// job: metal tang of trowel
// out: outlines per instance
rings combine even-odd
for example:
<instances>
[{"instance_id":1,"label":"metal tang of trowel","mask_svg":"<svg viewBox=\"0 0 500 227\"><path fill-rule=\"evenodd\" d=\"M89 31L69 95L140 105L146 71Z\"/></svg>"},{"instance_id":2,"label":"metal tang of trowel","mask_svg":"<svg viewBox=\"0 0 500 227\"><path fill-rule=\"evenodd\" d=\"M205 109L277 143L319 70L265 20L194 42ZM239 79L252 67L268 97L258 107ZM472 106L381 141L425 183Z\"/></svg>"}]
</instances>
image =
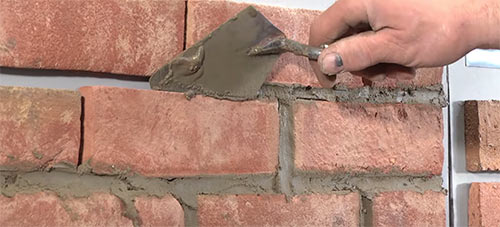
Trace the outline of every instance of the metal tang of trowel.
<instances>
[{"instance_id":1,"label":"metal tang of trowel","mask_svg":"<svg viewBox=\"0 0 500 227\"><path fill-rule=\"evenodd\" d=\"M226 98L238 100L243 100L257 97L260 89L282 52L290 52L316 60L321 52L322 48L311 47L286 38L284 34L270 22L258 11L254 7L250 6L222 25L202 40L180 54L153 74L150 79L150 87L156 90L189 91L219 98Z\"/></svg>"}]
</instances>

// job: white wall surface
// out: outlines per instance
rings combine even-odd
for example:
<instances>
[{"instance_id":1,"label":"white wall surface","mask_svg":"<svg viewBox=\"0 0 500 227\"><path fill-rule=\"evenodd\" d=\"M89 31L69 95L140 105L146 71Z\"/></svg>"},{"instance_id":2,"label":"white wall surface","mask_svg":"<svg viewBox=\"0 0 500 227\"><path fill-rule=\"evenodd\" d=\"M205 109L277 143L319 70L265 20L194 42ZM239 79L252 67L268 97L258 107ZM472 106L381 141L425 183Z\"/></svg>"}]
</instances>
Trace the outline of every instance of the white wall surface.
<instances>
[{"instance_id":1,"label":"white wall surface","mask_svg":"<svg viewBox=\"0 0 500 227\"><path fill-rule=\"evenodd\" d=\"M454 226L468 226L468 192L471 182L500 182L500 173L469 173L466 169L464 133L464 114L463 101L470 100L489 100L493 99L500 100L500 69L493 69L466 67L464 57L461 60L449 66L450 105L451 141L451 168L450 172L451 178L451 190L453 202L453 220Z\"/></svg>"}]
</instances>

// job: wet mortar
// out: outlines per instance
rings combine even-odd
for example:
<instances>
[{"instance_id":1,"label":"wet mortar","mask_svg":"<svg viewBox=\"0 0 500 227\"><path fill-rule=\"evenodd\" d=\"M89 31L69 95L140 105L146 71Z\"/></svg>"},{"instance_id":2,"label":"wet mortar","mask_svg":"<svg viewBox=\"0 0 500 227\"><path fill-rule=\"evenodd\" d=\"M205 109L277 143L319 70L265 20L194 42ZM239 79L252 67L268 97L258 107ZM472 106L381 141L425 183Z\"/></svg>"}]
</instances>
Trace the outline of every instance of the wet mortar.
<instances>
[{"instance_id":1,"label":"wet mortar","mask_svg":"<svg viewBox=\"0 0 500 227\"><path fill-rule=\"evenodd\" d=\"M374 171L369 174L335 173L306 172L296 170L294 164L293 103L297 100L308 100L361 103L421 103L444 107L447 103L441 86L433 86L425 88L416 88L412 87L391 89L367 87L352 89L337 87L330 89L308 87L296 85L265 84L260 90L258 96L244 99L267 99L278 100L278 108L280 119L278 158L279 162L276 174L237 175L181 177L147 178L128 171L118 171L113 175L96 175L87 163L82 163L76 168L69 164L58 164L51 168L41 168L41 172L29 172L15 171L15 167L0 166L0 193L6 196L12 196L18 193L33 193L43 191L53 191L62 198L75 197L86 197L95 192L104 192L113 194L120 198L126 209L124 215L133 221L135 226L141 226L141 221L134 204L135 197L144 195L160 197L170 194L176 198L184 209L186 226L198 226L197 209L197 195L204 194L284 194L288 197L299 194L322 193L343 193L351 191L360 192L361 198L360 223L364 226L371 226L371 200L379 192L399 190L409 190L423 193L428 190L447 193L442 187L442 179L439 175L430 177L427 173L415 175L394 171L388 173ZM195 96L197 92L188 92L187 96ZM236 101L232 98L220 97L224 99ZM185 92L182 88L172 90Z\"/></svg>"},{"instance_id":2,"label":"wet mortar","mask_svg":"<svg viewBox=\"0 0 500 227\"><path fill-rule=\"evenodd\" d=\"M152 75L150 79L151 88L157 90L167 90L180 88L186 91L198 92L213 97L231 97L235 99L245 99L249 97L255 98L259 89L265 81L280 55L249 56L248 53L250 49L268 37L283 35L281 31L272 25L262 14L253 7L249 7L222 25L200 41L187 49Z\"/></svg>"},{"instance_id":3,"label":"wet mortar","mask_svg":"<svg viewBox=\"0 0 500 227\"><path fill-rule=\"evenodd\" d=\"M45 169L41 172L30 172L14 171L8 167L0 168L0 193L6 196L12 196L18 193L33 193L43 191L53 191L62 198L73 197L86 197L95 192L105 192L113 194L120 198L126 209L124 215L132 220L135 226L140 226L141 222L134 204L134 197L145 195L160 197L170 194L176 198L184 209L186 226L198 226L197 209L197 194L284 194L288 197L299 194L322 193L344 193L348 191L360 192L362 200L360 222L365 226L371 226L371 199L379 192L399 190L409 190L423 193L428 190L446 193L442 188L442 179L438 176L431 177L427 174L411 175L395 171L386 173L376 171L369 174L336 173L332 174L297 171L294 165L293 104L297 99L340 102L397 103L424 103L443 107L447 105L441 86L422 88L399 88L395 89L366 87L354 89L338 87L332 89L314 88L297 85L288 85L266 84L261 89L258 96L247 99L271 99L278 100L278 108L280 119L280 129L278 158L279 164L276 174L236 175L185 177L148 178L126 171L118 172L114 175L98 175L93 173L91 167L86 163L80 164L77 169L67 164L56 165L53 169Z\"/></svg>"}]
</instances>

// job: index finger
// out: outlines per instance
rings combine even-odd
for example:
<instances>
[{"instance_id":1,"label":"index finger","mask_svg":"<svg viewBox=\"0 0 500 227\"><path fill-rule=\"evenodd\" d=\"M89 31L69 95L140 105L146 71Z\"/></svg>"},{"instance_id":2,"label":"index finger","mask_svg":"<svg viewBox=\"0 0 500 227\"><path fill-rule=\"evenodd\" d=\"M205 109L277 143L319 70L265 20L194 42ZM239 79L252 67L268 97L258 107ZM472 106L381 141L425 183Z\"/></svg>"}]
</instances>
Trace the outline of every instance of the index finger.
<instances>
[{"instance_id":1,"label":"index finger","mask_svg":"<svg viewBox=\"0 0 500 227\"><path fill-rule=\"evenodd\" d=\"M340 38L344 34L349 31L350 28L353 28L362 23L369 23L367 9L363 0L338 0L318 17L314 21L311 26L310 30L309 45L314 46L319 46L323 44L329 44Z\"/></svg>"}]
</instances>

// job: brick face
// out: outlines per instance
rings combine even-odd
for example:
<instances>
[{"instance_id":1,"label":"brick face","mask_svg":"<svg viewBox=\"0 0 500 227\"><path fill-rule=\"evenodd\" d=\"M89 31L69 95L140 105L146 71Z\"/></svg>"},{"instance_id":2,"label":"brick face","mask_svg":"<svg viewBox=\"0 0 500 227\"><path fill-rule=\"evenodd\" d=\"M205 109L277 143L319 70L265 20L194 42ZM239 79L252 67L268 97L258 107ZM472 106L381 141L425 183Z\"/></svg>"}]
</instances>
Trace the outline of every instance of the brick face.
<instances>
[{"instance_id":1,"label":"brick face","mask_svg":"<svg viewBox=\"0 0 500 227\"><path fill-rule=\"evenodd\" d=\"M0 217L0 226L132 226L132 220L124 216L125 212L125 207L119 198L113 195L104 193L94 193L87 197L77 198L70 197L62 199L54 193L48 192L40 192L32 194L16 194L11 198L0 195L0 210L2 210ZM135 207L138 213L138 217L141 221L141 226L184 226L184 213L180 205L175 198L169 195L161 198L142 196L135 198Z\"/></svg>"},{"instance_id":2,"label":"brick face","mask_svg":"<svg viewBox=\"0 0 500 227\"><path fill-rule=\"evenodd\" d=\"M186 42L188 47L194 44L205 36L249 5L248 3L237 3L225 0L211 1L189 0L187 21ZM288 38L307 43L309 38L309 28L312 21L322 12L315 10L296 9L253 4L254 6L266 16L272 23L286 34ZM320 87L307 59L287 53L282 55L276 64L268 80L270 82L290 84L300 84L309 86ZM417 70L417 75L415 79L409 80L398 80L389 78L381 82L375 82L372 86L379 87L422 87L432 85L440 84L442 79L442 68L427 68ZM348 73L344 73L337 76L337 84L353 88L365 86L360 77L353 76Z\"/></svg>"},{"instance_id":3,"label":"brick face","mask_svg":"<svg viewBox=\"0 0 500 227\"><path fill-rule=\"evenodd\" d=\"M500 223L500 217L498 213L500 201L500 183L472 183L469 192L469 201L468 208L469 226L479 227L496 226Z\"/></svg>"},{"instance_id":4,"label":"brick face","mask_svg":"<svg viewBox=\"0 0 500 227\"><path fill-rule=\"evenodd\" d=\"M93 0L88 1L80 0L73 0L51 1L46 0L18 1L8 0L0 2L0 66L49 69L82 70L123 74L144 75L149 75L174 56L182 51L183 45L185 2L181 0L155 0L133 1L111 0L107 1Z\"/></svg>"},{"instance_id":5,"label":"brick face","mask_svg":"<svg viewBox=\"0 0 500 227\"><path fill-rule=\"evenodd\" d=\"M500 128L500 101L467 101L465 104L465 137L466 149L467 169L474 172L485 171L500 171Z\"/></svg>"},{"instance_id":6,"label":"brick face","mask_svg":"<svg viewBox=\"0 0 500 227\"><path fill-rule=\"evenodd\" d=\"M155 226L184 227L184 214L183 210L181 206L175 198L171 196L166 196L162 198L150 197L145 197L144 196L135 198L135 206L141 219L141 226Z\"/></svg>"},{"instance_id":7,"label":"brick face","mask_svg":"<svg viewBox=\"0 0 500 227\"><path fill-rule=\"evenodd\" d=\"M40 192L33 194L17 194L11 198L0 195L0 209L2 213L0 216L0 226L133 226L131 220L123 216L124 208L120 200L113 195L101 193L93 194L87 198L70 198L62 201L56 194L47 192Z\"/></svg>"},{"instance_id":8,"label":"brick face","mask_svg":"<svg viewBox=\"0 0 500 227\"><path fill-rule=\"evenodd\" d=\"M439 175L442 169L443 157L443 149L442 112L441 108L429 105L417 104L412 105L404 104L335 103L325 102L299 101L294 106L295 154L295 164L298 169L308 171L324 171L336 173L347 172L365 173L376 172L402 174L430 174Z\"/></svg>"},{"instance_id":9,"label":"brick face","mask_svg":"<svg viewBox=\"0 0 500 227\"><path fill-rule=\"evenodd\" d=\"M148 176L181 176L225 174L271 173L277 169L278 147L279 122L276 102L260 101L236 102L222 101L199 96L187 101L184 94L154 91L104 87L83 87L81 92L85 98L85 118L83 162L89 162L95 173L111 173L128 170Z\"/></svg>"},{"instance_id":10,"label":"brick face","mask_svg":"<svg viewBox=\"0 0 500 227\"><path fill-rule=\"evenodd\" d=\"M284 195L228 195L218 196L214 195L198 196L198 202L199 206L198 213L198 217L200 226L333 226L359 226L360 202L360 196L356 192L342 195L321 195L317 194L296 196L292 198L287 202Z\"/></svg>"},{"instance_id":11,"label":"brick face","mask_svg":"<svg viewBox=\"0 0 500 227\"><path fill-rule=\"evenodd\" d=\"M14 87L0 87L0 170L20 170L27 171L45 168L56 167L60 164L77 165L80 142L80 132L81 98L78 92L47 89Z\"/></svg>"},{"instance_id":12,"label":"brick face","mask_svg":"<svg viewBox=\"0 0 500 227\"><path fill-rule=\"evenodd\" d=\"M381 193L373 199L373 226L396 227L400 226L419 227L434 227L445 226L446 222L445 199L445 194L438 192L434 192L428 191L422 194L417 192L405 191L398 191L396 192L389 192Z\"/></svg>"}]
</instances>

